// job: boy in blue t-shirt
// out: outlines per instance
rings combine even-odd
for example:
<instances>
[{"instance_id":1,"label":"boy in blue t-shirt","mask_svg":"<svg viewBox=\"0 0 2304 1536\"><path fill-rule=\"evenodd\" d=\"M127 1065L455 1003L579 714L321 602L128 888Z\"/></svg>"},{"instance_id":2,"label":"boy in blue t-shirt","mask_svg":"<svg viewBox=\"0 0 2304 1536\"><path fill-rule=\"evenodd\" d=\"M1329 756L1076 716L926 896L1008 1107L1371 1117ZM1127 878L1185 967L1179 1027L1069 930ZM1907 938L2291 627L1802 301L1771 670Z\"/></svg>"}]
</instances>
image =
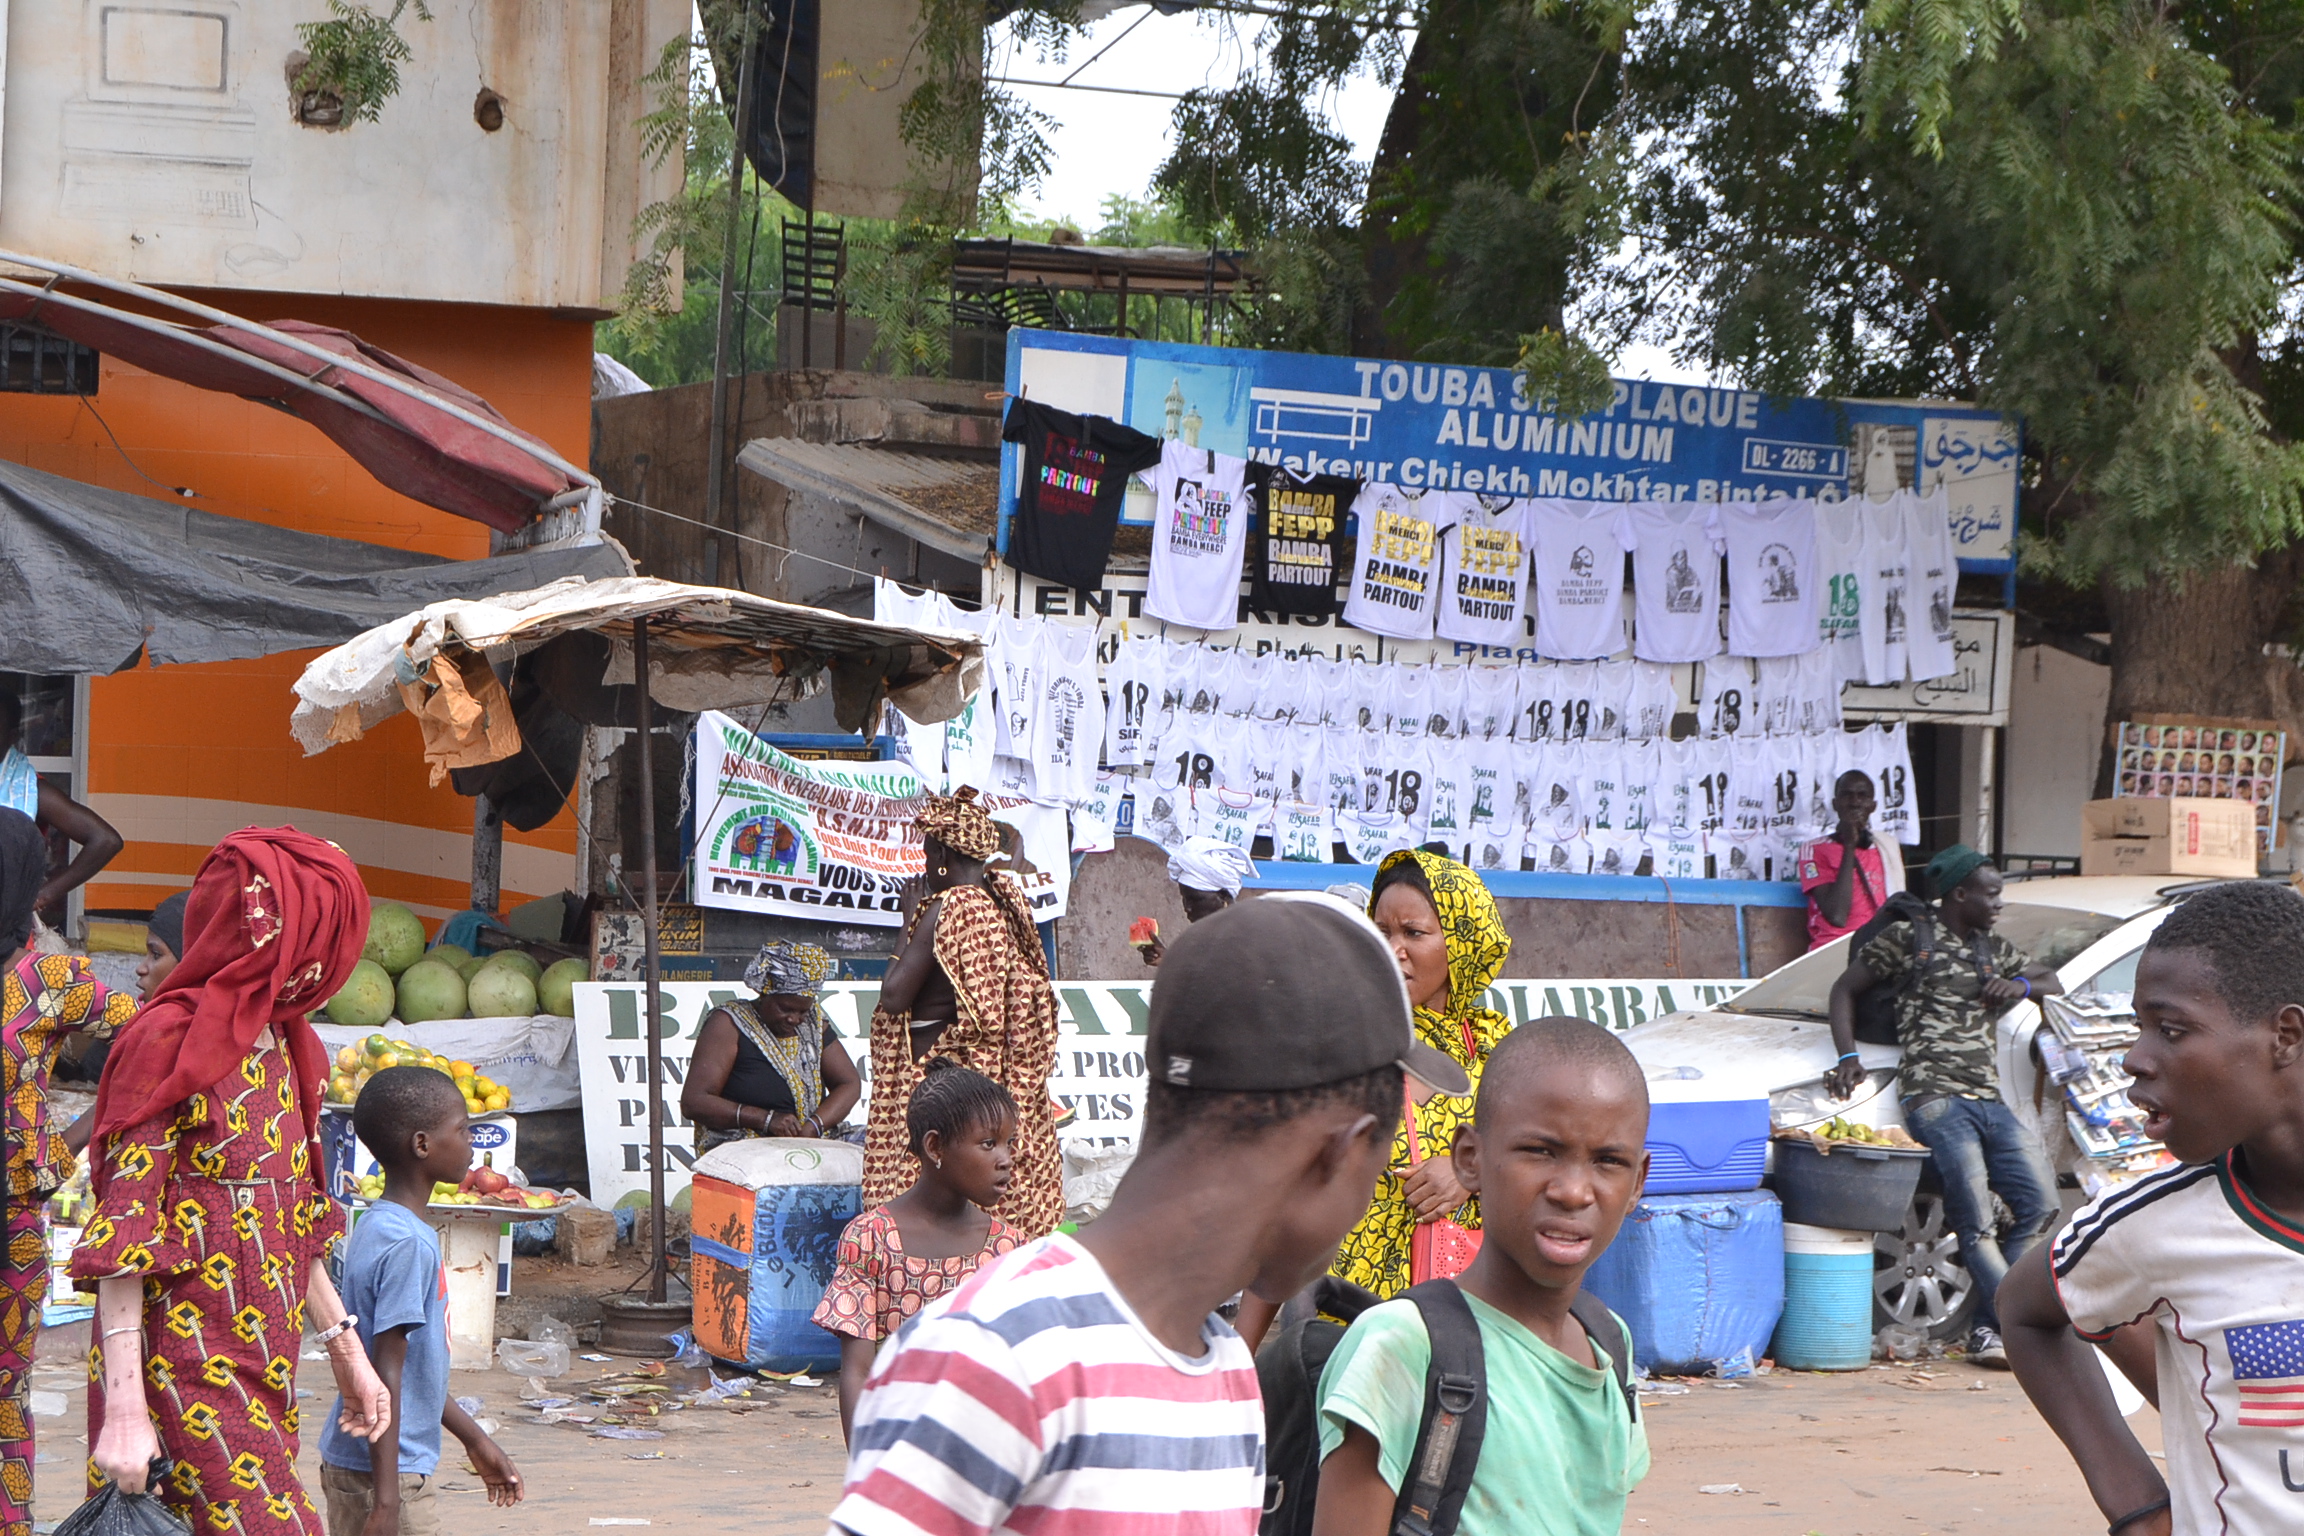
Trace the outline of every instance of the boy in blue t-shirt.
<instances>
[{"instance_id":1,"label":"boy in blue t-shirt","mask_svg":"<svg viewBox=\"0 0 2304 1536\"><path fill-rule=\"evenodd\" d=\"M465 1101L450 1077L429 1067L393 1067L377 1073L365 1084L354 1110L354 1129L385 1171L385 1195L359 1219L345 1257L342 1295L372 1362L392 1397L391 1431L372 1444L336 1428L342 1405L321 1433L320 1454L329 1536L433 1536L440 1528L434 1488L444 1426L458 1438L485 1483L492 1503L507 1507L522 1499L522 1480L510 1459L450 1397L445 1278L437 1236L423 1215L435 1182L460 1180L470 1165L470 1135Z\"/></svg>"}]
</instances>

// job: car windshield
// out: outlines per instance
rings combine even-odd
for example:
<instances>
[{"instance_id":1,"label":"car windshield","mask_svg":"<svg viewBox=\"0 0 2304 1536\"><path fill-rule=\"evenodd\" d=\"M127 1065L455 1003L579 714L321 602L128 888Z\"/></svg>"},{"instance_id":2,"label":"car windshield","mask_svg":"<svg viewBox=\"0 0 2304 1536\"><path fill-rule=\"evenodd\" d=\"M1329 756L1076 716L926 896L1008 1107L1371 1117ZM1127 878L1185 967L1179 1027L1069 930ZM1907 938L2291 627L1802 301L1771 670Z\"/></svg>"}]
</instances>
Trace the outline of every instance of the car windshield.
<instances>
[{"instance_id":1,"label":"car windshield","mask_svg":"<svg viewBox=\"0 0 2304 1536\"><path fill-rule=\"evenodd\" d=\"M1843 938L1784 966L1720 1006L1727 1011L1778 1016L1828 1017L1830 987L1848 967L1847 939ZM2069 908L2011 903L2004 909L1996 931L2038 962L2057 968L2118 926L2124 919Z\"/></svg>"}]
</instances>

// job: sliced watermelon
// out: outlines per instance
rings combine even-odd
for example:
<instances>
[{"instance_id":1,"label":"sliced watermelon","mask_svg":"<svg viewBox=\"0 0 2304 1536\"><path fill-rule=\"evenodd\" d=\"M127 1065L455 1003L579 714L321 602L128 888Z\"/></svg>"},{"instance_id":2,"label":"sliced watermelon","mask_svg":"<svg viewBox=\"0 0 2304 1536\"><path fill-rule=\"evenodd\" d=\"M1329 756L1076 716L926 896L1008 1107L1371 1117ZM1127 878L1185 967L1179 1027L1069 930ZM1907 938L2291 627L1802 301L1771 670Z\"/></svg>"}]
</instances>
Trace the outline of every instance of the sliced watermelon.
<instances>
[{"instance_id":1,"label":"sliced watermelon","mask_svg":"<svg viewBox=\"0 0 2304 1536\"><path fill-rule=\"evenodd\" d=\"M1160 942L1158 919L1147 917L1139 917L1132 922L1129 933L1129 943L1140 950L1147 950Z\"/></svg>"}]
</instances>

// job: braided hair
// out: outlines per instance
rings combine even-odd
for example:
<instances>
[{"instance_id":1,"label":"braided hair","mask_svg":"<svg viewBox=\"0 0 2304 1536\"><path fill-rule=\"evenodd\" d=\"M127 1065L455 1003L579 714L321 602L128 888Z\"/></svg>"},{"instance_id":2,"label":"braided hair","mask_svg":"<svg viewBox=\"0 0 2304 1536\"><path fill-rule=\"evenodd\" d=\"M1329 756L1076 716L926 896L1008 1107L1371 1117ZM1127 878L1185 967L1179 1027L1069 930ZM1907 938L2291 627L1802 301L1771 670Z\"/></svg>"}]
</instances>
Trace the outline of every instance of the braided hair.
<instances>
[{"instance_id":1,"label":"braided hair","mask_svg":"<svg viewBox=\"0 0 2304 1536\"><path fill-rule=\"evenodd\" d=\"M1017 1104L1005 1086L943 1055L928 1060L922 1080L913 1092L906 1111L909 1148L915 1156L922 1156L925 1135L934 1130L949 1144L971 1128L996 1125L1019 1114Z\"/></svg>"}]
</instances>

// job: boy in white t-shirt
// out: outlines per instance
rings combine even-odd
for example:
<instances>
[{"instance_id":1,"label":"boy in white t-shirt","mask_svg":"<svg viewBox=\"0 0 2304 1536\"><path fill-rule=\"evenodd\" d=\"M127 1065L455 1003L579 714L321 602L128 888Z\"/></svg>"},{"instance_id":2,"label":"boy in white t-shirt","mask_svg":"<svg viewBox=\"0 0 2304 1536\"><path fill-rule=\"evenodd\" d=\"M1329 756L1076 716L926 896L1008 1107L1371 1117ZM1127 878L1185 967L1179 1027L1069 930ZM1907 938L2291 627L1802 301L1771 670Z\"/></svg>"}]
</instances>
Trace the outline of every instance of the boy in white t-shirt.
<instances>
[{"instance_id":1,"label":"boy in white t-shirt","mask_svg":"<svg viewBox=\"0 0 2304 1536\"><path fill-rule=\"evenodd\" d=\"M1139 1152L1104 1214L1078 1238L1057 1233L997 1259L906 1324L878 1357L854 1416L847 1481L831 1525L859 1536L936 1536L1077 1528L1253 1536L1265 1501L1264 1414L1251 1350L1214 1309L1245 1290L1276 1308L1322 1273L1337 1244L1365 1212L1392 1147L1408 1072L1440 1093L1468 1095L1465 1070L1414 1037L1401 973L1387 944L1365 917L1331 896L1287 893L1233 906L1178 935L1157 971L1145 1046L1151 1079Z\"/></svg>"},{"instance_id":2,"label":"boy in white t-shirt","mask_svg":"<svg viewBox=\"0 0 2304 1536\"><path fill-rule=\"evenodd\" d=\"M2142 1035L2126 1054L2131 1100L2180 1166L2113 1187L2078 1212L2058 1235L2011 1269L1996 1296L2009 1360L2035 1405L2074 1456L2114 1536L2167 1536L2174 1532L2261 1536L2304 1529L2304 1522L2304 1179L2304 898L2284 884L2237 882L2211 887L2182 902L2152 934L2137 965L2133 998ZM2124 1422L2086 1340L2103 1345L2160 1409L2166 1479ZM2154 1340L2154 1359L2141 1359L2143 1338Z\"/></svg>"}]
</instances>

